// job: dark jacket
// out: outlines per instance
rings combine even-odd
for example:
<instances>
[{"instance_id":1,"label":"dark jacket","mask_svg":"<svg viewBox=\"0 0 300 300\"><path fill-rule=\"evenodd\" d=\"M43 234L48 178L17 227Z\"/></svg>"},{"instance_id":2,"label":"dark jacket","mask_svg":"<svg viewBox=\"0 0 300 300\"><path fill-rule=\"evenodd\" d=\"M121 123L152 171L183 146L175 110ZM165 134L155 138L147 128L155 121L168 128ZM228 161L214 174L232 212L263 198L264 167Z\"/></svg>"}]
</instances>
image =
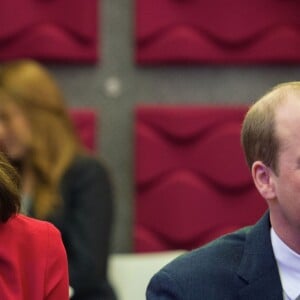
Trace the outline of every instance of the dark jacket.
<instances>
[{"instance_id":1,"label":"dark jacket","mask_svg":"<svg viewBox=\"0 0 300 300\"><path fill-rule=\"evenodd\" d=\"M256 225L242 229L236 232L220 238L207 245L182 256L176 259L161 270L152 278L147 290L147 300L153 300L232 300L236 299L243 300L283 300L283 293L276 261L273 253L270 236L270 228L269 215L267 212L263 217Z\"/></svg>"},{"instance_id":2,"label":"dark jacket","mask_svg":"<svg viewBox=\"0 0 300 300\"><path fill-rule=\"evenodd\" d=\"M69 266L70 283L75 293L71 300L111 300L115 299L112 289L107 280L107 268L113 211L112 187L106 170L96 159L86 156L81 156L76 158L62 179L60 186L63 205L49 220L58 227L62 234L62 238L67 251Z\"/></svg>"}]
</instances>

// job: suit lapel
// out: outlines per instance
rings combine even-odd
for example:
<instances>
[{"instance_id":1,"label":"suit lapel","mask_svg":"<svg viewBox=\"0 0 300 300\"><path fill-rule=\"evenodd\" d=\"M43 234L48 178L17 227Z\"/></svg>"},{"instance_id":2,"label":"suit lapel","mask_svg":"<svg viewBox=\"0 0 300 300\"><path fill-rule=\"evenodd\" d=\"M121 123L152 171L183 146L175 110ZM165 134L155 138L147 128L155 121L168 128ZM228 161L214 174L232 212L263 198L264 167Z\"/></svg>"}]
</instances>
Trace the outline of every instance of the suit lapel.
<instances>
[{"instance_id":1,"label":"suit lapel","mask_svg":"<svg viewBox=\"0 0 300 300\"><path fill-rule=\"evenodd\" d=\"M268 213L253 227L248 231L246 238L244 252L238 271L238 276L245 282L245 286L240 290L239 294L241 300L248 300L252 299L261 300L283 300L283 295L282 288L276 261L273 252L270 236L270 228L269 215Z\"/></svg>"},{"instance_id":2,"label":"suit lapel","mask_svg":"<svg viewBox=\"0 0 300 300\"><path fill-rule=\"evenodd\" d=\"M246 287L241 289L239 295L239 299L242 300L282 300L283 298L283 294L281 286L280 280L278 280L278 275L274 273L269 273L271 274L266 274L265 277L260 278L255 281L249 283Z\"/></svg>"}]
</instances>

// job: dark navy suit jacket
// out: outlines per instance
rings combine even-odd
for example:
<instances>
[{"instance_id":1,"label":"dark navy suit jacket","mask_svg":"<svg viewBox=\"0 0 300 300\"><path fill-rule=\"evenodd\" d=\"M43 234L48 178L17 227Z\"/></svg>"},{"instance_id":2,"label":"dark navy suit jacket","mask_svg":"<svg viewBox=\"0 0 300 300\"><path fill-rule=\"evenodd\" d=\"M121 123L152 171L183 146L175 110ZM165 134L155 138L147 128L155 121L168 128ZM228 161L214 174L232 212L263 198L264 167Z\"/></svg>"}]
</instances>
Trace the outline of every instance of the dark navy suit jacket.
<instances>
[{"instance_id":1,"label":"dark navy suit jacket","mask_svg":"<svg viewBox=\"0 0 300 300\"><path fill-rule=\"evenodd\" d=\"M147 300L231 300L235 299L246 300L283 300L283 293L276 261L273 253L270 236L270 226L269 215L267 212L258 223L251 227L247 227L231 234L222 237L205 246L183 255L176 259L161 270L152 278L147 289Z\"/></svg>"}]
</instances>

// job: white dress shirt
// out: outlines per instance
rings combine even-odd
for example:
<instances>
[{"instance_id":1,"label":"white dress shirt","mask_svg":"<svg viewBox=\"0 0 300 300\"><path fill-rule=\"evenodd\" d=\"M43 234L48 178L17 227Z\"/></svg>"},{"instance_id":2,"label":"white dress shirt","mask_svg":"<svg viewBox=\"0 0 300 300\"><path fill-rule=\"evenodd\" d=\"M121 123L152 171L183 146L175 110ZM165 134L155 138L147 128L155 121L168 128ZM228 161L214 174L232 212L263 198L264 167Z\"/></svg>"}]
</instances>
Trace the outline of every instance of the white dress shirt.
<instances>
[{"instance_id":1,"label":"white dress shirt","mask_svg":"<svg viewBox=\"0 0 300 300\"><path fill-rule=\"evenodd\" d=\"M283 290L283 295L285 300L295 300L300 293L300 255L287 246L279 237L276 233L272 227L270 232L271 236L271 241L275 258L277 262L280 277Z\"/></svg>"}]
</instances>

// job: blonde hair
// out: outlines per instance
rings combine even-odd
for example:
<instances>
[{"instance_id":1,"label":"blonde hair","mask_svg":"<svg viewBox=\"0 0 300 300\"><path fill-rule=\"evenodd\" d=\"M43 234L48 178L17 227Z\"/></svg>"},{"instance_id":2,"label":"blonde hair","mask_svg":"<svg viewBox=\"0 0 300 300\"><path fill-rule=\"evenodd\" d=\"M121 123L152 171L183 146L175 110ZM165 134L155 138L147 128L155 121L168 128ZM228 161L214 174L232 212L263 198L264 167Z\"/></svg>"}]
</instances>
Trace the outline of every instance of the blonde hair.
<instances>
[{"instance_id":1,"label":"blonde hair","mask_svg":"<svg viewBox=\"0 0 300 300\"><path fill-rule=\"evenodd\" d=\"M63 175L76 155L83 151L81 147L66 109L64 97L56 82L46 69L40 63L30 60L20 60L3 64L0 70L0 86L7 94L9 99L17 104L22 110L30 124L33 138L29 156L25 159L31 164L34 175L34 179L35 185L33 193L33 209L36 216L40 218L45 218L51 214L61 203L59 191L59 186L60 180ZM4 103L0 96L0 105Z\"/></svg>"},{"instance_id":2,"label":"blonde hair","mask_svg":"<svg viewBox=\"0 0 300 300\"><path fill-rule=\"evenodd\" d=\"M262 97L256 101L246 114L242 127L241 140L248 166L251 168L253 163L258 160L262 161L266 165L273 169L276 174L278 172L277 159L280 146L280 141L276 135L275 126L275 111L282 102L287 100L288 96L296 93L300 93L300 82L287 82L277 85Z\"/></svg>"}]
</instances>

